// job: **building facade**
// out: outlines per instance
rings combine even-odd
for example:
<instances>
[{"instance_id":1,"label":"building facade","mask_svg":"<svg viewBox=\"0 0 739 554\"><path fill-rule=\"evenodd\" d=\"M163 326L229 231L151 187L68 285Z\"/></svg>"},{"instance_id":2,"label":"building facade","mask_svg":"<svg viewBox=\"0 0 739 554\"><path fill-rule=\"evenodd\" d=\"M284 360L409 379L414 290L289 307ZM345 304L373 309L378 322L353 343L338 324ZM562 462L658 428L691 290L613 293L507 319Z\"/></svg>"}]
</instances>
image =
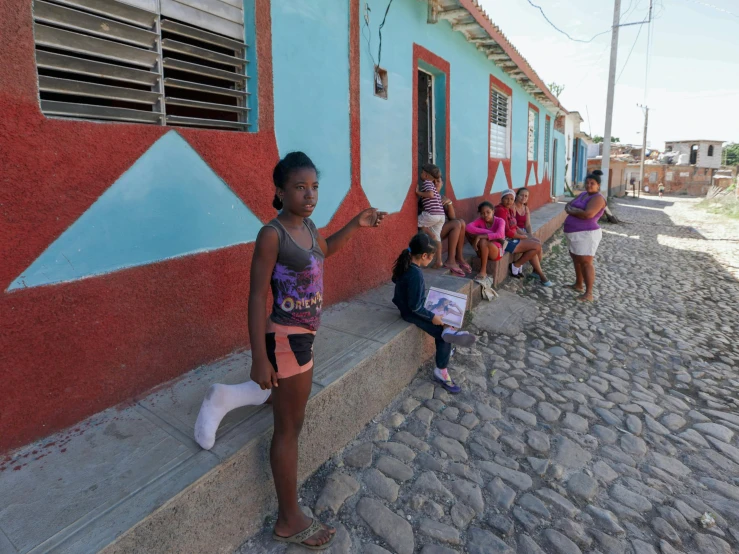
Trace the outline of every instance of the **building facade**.
<instances>
[{"instance_id":1,"label":"building facade","mask_svg":"<svg viewBox=\"0 0 739 554\"><path fill-rule=\"evenodd\" d=\"M723 141L715 141L697 140L695 141L667 141L665 144L665 152L678 152L677 165L694 165L698 168L717 169L721 167L722 159Z\"/></svg>"},{"instance_id":2,"label":"building facade","mask_svg":"<svg viewBox=\"0 0 739 554\"><path fill-rule=\"evenodd\" d=\"M386 1L279 0L98 0L91 2L8 0L0 5L0 35L5 52L0 65L2 184L0 329L1 373L5 391L0 419L0 452L71 424L97 411L132 397L207 362L249 345L246 318L253 242L261 226L275 216L271 172L279 157L293 150L304 150L320 168L321 196L313 219L325 235L336 231L361 209L371 205L391 213L380 231L359 236L350 247L326 263L326 304L343 300L388 280L391 264L416 230L416 187L420 164L431 160L442 168L446 195L454 200L459 215L472 218L481 199L497 200L504 189L529 186L533 209L563 194L569 141L553 122L566 113L539 77L473 0L395 0L389 9Z\"/></svg>"}]
</instances>

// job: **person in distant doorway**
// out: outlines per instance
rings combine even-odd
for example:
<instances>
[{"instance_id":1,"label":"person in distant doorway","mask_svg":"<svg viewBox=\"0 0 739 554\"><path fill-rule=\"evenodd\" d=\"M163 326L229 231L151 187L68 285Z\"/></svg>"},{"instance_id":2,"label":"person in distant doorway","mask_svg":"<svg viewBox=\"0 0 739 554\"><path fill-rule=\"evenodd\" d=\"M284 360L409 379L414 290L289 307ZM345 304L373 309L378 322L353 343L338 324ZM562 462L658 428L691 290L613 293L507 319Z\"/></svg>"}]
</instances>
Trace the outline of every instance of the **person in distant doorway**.
<instances>
[{"instance_id":1,"label":"person in distant doorway","mask_svg":"<svg viewBox=\"0 0 739 554\"><path fill-rule=\"evenodd\" d=\"M219 423L229 411L242 406L263 404L271 395L274 417L274 429L270 452L270 461L278 503L278 514L273 533L273 540L300 545L310 550L325 550L333 543L336 530L305 514L300 508L297 494L298 474L298 444L313 380L313 345L322 309L324 259L338 252L360 228L379 226L386 214L371 208L363 210L339 231L324 239L310 218L318 202L318 173L311 159L302 152L291 152L278 162L273 172L275 191L273 205L279 215L261 229L257 237L251 266L248 323L252 352L251 381L235 385L214 384L209 388L195 423L195 440L206 450L213 448ZM273 302L271 314L267 319L267 299L271 290Z\"/></svg>"},{"instance_id":2,"label":"person in distant doorway","mask_svg":"<svg viewBox=\"0 0 739 554\"><path fill-rule=\"evenodd\" d=\"M605 198L600 194L600 190L602 171L596 170L586 176L586 190L566 205L565 210L568 215L564 224L564 232L567 239L576 274L576 282L570 287L574 290L583 293L577 300L593 302L593 288L595 277L595 271L593 260L602 236L602 231L598 223L607 206Z\"/></svg>"},{"instance_id":3,"label":"person in distant doorway","mask_svg":"<svg viewBox=\"0 0 739 554\"><path fill-rule=\"evenodd\" d=\"M660 181L658 185L658 188L659 198L663 198L663 193L664 195L665 188L664 184Z\"/></svg>"}]
</instances>

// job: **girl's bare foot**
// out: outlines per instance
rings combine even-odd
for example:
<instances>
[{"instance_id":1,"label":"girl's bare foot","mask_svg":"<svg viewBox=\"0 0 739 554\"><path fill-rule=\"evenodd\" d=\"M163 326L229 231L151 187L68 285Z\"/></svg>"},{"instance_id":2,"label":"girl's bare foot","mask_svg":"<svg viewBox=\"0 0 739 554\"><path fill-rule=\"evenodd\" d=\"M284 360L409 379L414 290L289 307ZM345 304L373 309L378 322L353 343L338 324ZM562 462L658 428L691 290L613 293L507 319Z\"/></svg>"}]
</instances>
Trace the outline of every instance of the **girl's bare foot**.
<instances>
[{"instance_id":1,"label":"girl's bare foot","mask_svg":"<svg viewBox=\"0 0 739 554\"><path fill-rule=\"evenodd\" d=\"M593 302L594 300L591 294L589 297L588 295L584 295L578 296L576 300L580 302Z\"/></svg>"},{"instance_id":2,"label":"girl's bare foot","mask_svg":"<svg viewBox=\"0 0 739 554\"><path fill-rule=\"evenodd\" d=\"M488 277L486 273L480 272L474 279L479 281L487 279Z\"/></svg>"},{"instance_id":3,"label":"girl's bare foot","mask_svg":"<svg viewBox=\"0 0 739 554\"><path fill-rule=\"evenodd\" d=\"M434 269L440 269L444 267L445 266L441 263L437 263L439 264L433 264L431 267Z\"/></svg>"},{"instance_id":4,"label":"girl's bare foot","mask_svg":"<svg viewBox=\"0 0 739 554\"><path fill-rule=\"evenodd\" d=\"M569 288L575 291L582 293L584 292L584 287L581 286L579 287L575 284L571 285L568 285L567 289L568 288Z\"/></svg>"}]
</instances>

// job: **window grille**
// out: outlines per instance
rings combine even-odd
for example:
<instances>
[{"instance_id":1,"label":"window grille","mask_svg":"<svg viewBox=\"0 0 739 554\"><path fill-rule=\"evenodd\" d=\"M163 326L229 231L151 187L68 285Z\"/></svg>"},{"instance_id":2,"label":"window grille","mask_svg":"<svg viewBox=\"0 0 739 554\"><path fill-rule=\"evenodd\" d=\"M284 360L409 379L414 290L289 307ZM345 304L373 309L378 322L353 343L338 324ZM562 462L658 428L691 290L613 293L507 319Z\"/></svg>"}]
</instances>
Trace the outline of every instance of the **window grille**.
<instances>
[{"instance_id":1,"label":"window grille","mask_svg":"<svg viewBox=\"0 0 739 554\"><path fill-rule=\"evenodd\" d=\"M98 120L243 130L249 127L247 47L244 41L243 7L240 0L82 0L34 0L34 26L41 109L45 115Z\"/></svg>"},{"instance_id":2,"label":"window grille","mask_svg":"<svg viewBox=\"0 0 739 554\"><path fill-rule=\"evenodd\" d=\"M509 120L510 114L509 97L494 88L491 88L490 101L490 158L497 158L506 159L510 157L509 150L509 137L508 132L510 127Z\"/></svg>"},{"instance_id":3,"label":"window grille","mask_svg":"<svg viewBox=\"0 0 739 554\"><path fill-rule=\"evenodd\" d=\"M544 159L545 163L549 162L550 150L551 126L551 121L549 117L547 117L545 127L545 138L544 155Z\"/></svg>"}]
</instances>

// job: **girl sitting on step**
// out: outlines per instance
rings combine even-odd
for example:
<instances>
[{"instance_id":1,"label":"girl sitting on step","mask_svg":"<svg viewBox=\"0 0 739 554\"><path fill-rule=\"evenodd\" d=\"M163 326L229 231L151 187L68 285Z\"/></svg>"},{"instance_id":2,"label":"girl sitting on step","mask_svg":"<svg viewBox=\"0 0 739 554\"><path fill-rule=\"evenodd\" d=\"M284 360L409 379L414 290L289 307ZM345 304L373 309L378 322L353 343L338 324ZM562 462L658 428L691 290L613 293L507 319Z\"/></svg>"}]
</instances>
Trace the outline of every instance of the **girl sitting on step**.
<instances>
[{"instance_id":1,"label":"girl sitting on step","mask_svg":"<svg viewBox=\"0 0 739 554\"><path fill-rule=\"evenodd\" d=\"M424 277L421 268L428 266L434 259L436 252L436 244L426 233L420 232L412 238L408 248L402 251L394 264L392 280L395 284L393 302L398 308L404 320L415 325L435 339L436 349L436 367L434 371L434 379L439 382L444 389L453 394L459 393L461 389L449 376L447 368L451 354L453 344L470 347L476 340L474 335L443 324L442 317L425 308L426 296Z\"/></svg>"},{"instance_id":2,"label":"girl sitting on step","mask_svg":"<svg viewBox=\"0 0 739 554\"><path fill-rule=\"evenodd\" d=\"M476 280L481 281L487 279L487 260L498 261L503 257L506 248L505 233L505 221L494 216L494 207L490 202L484 201L478 207L479 218L466 226L468 239L481 260L481 268Z\"/></svg>"}]
</instances>

